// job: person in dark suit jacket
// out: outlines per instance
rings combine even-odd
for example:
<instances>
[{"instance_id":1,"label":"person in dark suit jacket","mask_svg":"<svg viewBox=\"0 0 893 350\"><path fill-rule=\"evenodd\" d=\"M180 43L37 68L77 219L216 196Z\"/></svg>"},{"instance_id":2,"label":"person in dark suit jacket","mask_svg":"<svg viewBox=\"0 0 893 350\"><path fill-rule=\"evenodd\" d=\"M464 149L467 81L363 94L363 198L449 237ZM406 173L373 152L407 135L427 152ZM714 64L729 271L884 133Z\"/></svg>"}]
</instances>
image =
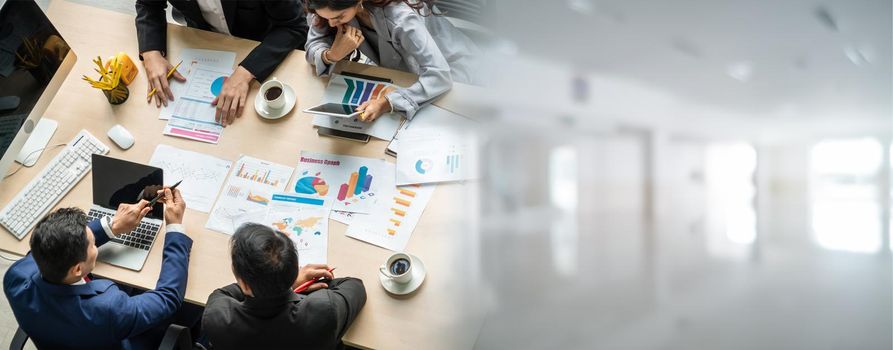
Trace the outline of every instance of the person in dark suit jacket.
<instances>
[{"instance_id":1,"label":"person in dark suit jacket","mask_svg":"<svg viewBox=\"0 0 893 350\"><path fill-rule=\"evenodd\" d=\"M136 0L136 24L140 54L149 82L149 90L156 89L155 99L157 108L174 99L167 81L166 73L174 66L166 59L167 37L166 7L168 2L185 17L189 27L218 32L261 42L240 64L225 82L220 94L214 102L217 108L217 120L225 125L231 124L235 118L240 116L245 105L249 86L252 80L264 81L288 55L291 51L304 47L308 30L303 7L299 0ZM172 77L182 81L186 79L176 71Z\"/></svg>"},{"instance_id":2,"label":"person in dark suit jacket","mask_svg":"<svg viewBox=\"0 0 893 350\"><path fill-rule=\"evenodd\" d=\"M112 220L94 220L88 223L83 211L76 208L63 208L50 213L39 222L33 231L30 242L31 251L8 269L3 280L4 292L19 325L39 348L60 349L157 349L165 330L177 313L183 302L187 280L188 262L192 241L184 232L181 224L185 205L178 190L164 189L166 231L161 270L155 289L132 297L109 279L91 279L90 272L94 269L98 252L97 248L116 235L132 231L151 209L145 199L137 204L121 204ZM192 322L198 323L199 311Z\"/></svg>"},{"instance_id":3,"label":"person in dark suit jacket","mask_svg":"<svg viewBox=\"0 0 893 350\"><path fill-rule=\"evenodd\" d=\"M366 294L362 281L355 278L334 278L327 265L310 264L298 269L298 254L294 244L287 235L262 225L246 224L239 228L232 238L231 246L232 267L237 283L215 290L210 296L203 315L202 328L214 350L241 349L330 349L342 347L341 338L365 304ZM315 283L303 294L293 293L294 289L301 284L324 276L324 282Z\"/></svg>"}]
</instances>

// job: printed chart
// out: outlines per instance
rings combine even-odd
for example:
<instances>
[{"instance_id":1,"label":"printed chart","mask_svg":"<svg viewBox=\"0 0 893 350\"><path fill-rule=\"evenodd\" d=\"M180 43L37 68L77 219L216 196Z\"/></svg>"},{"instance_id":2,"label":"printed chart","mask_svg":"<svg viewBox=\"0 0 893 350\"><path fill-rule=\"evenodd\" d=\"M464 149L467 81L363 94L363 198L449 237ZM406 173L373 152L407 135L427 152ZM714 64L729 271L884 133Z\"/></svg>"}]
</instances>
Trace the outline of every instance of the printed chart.
<instances>
[{"instance_id":1,"label":"printed chart","mask_svg":"<svg viewBox=\"0 0 893 350\"><path fill-rule=\"evenodd\" d=\"M355 78L336 74L331 77L324 93L321 103L337 103L352 106L348 109L353 109L368 100L381 97L387 87L392 85L389 83L378 81ZM338 130L366 134L381 139L390 140L395 134L401 123L401 117L395 113L386 113L371 123L364 122L356 118L349 118L315 115L313 121L313 125Z\"/></svg>"},{"instance_id":2,"label":"printed chart","mask_svg":"<svg viewBox=\"0 0 893 350\"><path fill-rule=\"evenodd\" d=\"M183 62L178 69L179 73L186 77L190 76L195 69L205 67L210 67L225 72L231 71L235 61L236 52L187 48L180 50L179 59ZM169 82L171 90L176 98L183 96L188 84L175 79L170 79ZM158 119L167 120L172 116L176 103L163 106ZM220 93L213 93L214 89L214 84L218 81L214 79L211 90L214 97ZM222 89L222 80L219 85Z\"/></svg>"},{"instance_id":3,"label":"printed chart","mask_svg":"<svg viewBox=\"0 0 893 350\"><path fill-rule=\"evenodd\" d=\"M332 209L358 213L369 213L376 202L378 189L386 189L392 187L394 182L393 173L380 171L386 164L385 160L310 152L301 153L296 171L298 175L294 188L295 193L331 198L335 202Z\"/></svg>"},{"instance_id":4,"label":"printed chart","mask_svg":"<svg viewBox=\"0 0 893 350\"><path fill-rule=\"evenodd\" d=\"M223 126L215 121L216 109L211 103L217 97L213 92L213 86L217 81L221 81L231 73L214 67L202 66L195 66L187 77L186 86L182 94L173 102L168 123L165 128L164 134L210 143L218 143L223 131Z\"/></svg>"},{"instance_id":5,"label":"printed chart","mask_svg":"<svg viewBox=\"0 0 893 350\"><path fill-rule=\"evenodd\" d=\"M240 224L250 221L254 222L262 218L272 200L273 193L284 191L287 183L292 173L292 168L282 165L243 155L237 162L224 187L224 192L217 201L206 224L206 228L228 234L233 234Z\"/></svg>"},{"instance_id":6,"label":"printed chart","mask_svg":"<svg viewBox=\"0 0 893 350\"><path fill-rule=\"evenodd\" d=\"M368 174L368 166L362 166L355 172L351 173L349 181L346 183L341 184L337 197L338 201L350 201L355 196L360 196L364 194L368 194L372 183L373 178L372 174Z\"/></svg>"},{"instance_id":7,"label":"printed chart","mask_svg":"<svg viewBox=\"0 0 893 350\"><path fill-rule=\"evenodd\" d=\"M327 246L329 214L331 210L331 202L326 200L302 195L279 193L272 195L272 201L263 223L289 236L298 248L299 265L314 264L327 264Z\"/></svg>"},{"instance_id":8,"label":"printed chart","mask_svg":"<svg viewBox=\"0 0 893 350\"><path fill-rule=\"evenodd\" d=\"M396 181L398 185L464 180L476 177L476 173L474 161L476 148L472 137L460 135L450 130L443 130L428 129L424 130L415 130L409 135L400 135L401 150L397 158L397 168Z\"/></svg>"},{"instance_id":9,"label":"printed chart","mask_svg":"<svg viewBox=\"0 0 893 350\"><path fill-rule=\"evenodd\" d=\"M379 98L384 88L391 84L354 78L344 77L344 80L347 87L343 95L341 102L342 104L347 105L358 106L371 99L375 99Z\"/></svg>"},{"instance_id":10,"label":"printed chart","mask_svg":"<svg viewBox=\"0 0 893 350\"><path fill-rule=\"evenodd\" d=\"M215 199L232 165L231 161L220 159L209 155L183 150L170 146L161 144L156 147L149 164L163 169L165 173L165 185L170 186L179 181L183 181L178 188L183 196L188 208L207 213L211 210Z\"/></svg>"},{"instance_id":11,"label":"printed chart","mask_svg":"<svg viewBox=\"0 0 893 350\"><path fill-rule=\"evenodd\" d=\"M436 185L410 185L397 187L387 196L387 201L381 200L372 213L367 215L352 215L345 235L394 251L403 251L407 244L422 214L434 191Z\"/></svg>"},{"instance_id":12,"label":"printed chart","mask_svg":"<svg viewBox=\"0 0 893 350\"><path fill-rule=\"evenodd\" d=\"M397 161L396 184L400 185L454 181L472 179L477 176L476 163L477 140L473 130L473 125L465 118L431 105L419 111L415 118L401 129L395 140L391 144L391 149L398 153Z\"/></svg>"}]
</instances>

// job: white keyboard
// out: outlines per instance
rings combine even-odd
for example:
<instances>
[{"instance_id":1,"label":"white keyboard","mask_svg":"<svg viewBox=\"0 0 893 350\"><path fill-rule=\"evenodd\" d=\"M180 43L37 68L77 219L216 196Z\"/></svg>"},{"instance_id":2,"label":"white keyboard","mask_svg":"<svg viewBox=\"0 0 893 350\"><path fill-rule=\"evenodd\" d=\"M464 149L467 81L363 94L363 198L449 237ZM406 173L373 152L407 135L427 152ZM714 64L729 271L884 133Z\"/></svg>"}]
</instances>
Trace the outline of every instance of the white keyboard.
<instances>
[{"instance_id":1,"label":"white keyboard","mask_svg":"<svg viewBox=\"0 0 893 350\"><path fill-rule=\"evenodd\" d=\"M27 234L46 213L50 210L91 170L92 154L105 154L109 153L109 147L85 130L81 130L75 138L0 211L0 224L20 240Z\"/></svg>"}]
</instances>

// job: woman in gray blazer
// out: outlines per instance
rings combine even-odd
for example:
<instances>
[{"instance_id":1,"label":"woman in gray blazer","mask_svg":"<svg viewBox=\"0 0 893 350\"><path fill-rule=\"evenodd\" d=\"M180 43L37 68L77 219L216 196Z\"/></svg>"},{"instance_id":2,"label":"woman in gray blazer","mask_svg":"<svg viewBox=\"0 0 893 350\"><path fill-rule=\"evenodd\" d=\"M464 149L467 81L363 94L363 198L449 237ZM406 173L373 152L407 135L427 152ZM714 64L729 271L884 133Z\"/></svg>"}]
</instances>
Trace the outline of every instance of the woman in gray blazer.
<instances>
[{"instance_id":1,"label":"woman in gray blazer","mask_svg":"<svg viewBox=\"0 0 893 350\"><path fill-rule=\"evenodd\" d=\"M329 74L335 62L347 58L357 50L380 66L419 74L419 81L406 88L398 88L386 93L385 98L368 101L356 109L362 112L360 118L365 121L372 121L382 114L391 111L403 112L410 120L421 107L449 90L453 81L464 83L477 83L477 77L474 70L478 65L474 61L479 57L479 49L471 40L440 15L432 0L306 0L309 29L307 42L305 47L307 60L314 65L317 76Z\"/></svg>"}]
</instances>

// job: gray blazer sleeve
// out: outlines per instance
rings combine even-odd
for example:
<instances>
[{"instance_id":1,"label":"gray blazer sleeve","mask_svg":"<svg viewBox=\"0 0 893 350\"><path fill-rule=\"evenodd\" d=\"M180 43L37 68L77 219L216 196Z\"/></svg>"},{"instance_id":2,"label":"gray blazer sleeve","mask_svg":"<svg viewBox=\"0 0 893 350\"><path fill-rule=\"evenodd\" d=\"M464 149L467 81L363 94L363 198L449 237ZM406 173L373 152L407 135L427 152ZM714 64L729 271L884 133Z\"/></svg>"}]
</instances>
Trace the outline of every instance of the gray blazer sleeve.
<instances>
[{"instance_id":1,"label":"gray blazer sleeve","mask_svg":"<svg viewBox=\"0 0 893 350\"><path fill-rule=\"evenodd\" d=\"M312 64L315 68L314 72L317 76L328 75L334 65L326 64L322 57L325 51L331 48L334 39L334 35L328 33L327 28L321 28L313 24L320 18L315 14L307 14L306 20L309 27L307 39L305 46L305 56L308 62Z\"/></svg>"},{"instance_id":2,"label":"gray blazer sleeve","mask_svg":"<svg viewBox=\"0 0 893 350\"><path fill-rule=\"evenodd\" d=\"M400 88L390 93L386 96L395 111L404 112L407 119L412 119L418 109L451 89L452 83L449 64L432 37L427 28L423 17L414 11L400 11L400 18L394 19L396 25L393 32L394 44L404 55L411 55L419 65L419 78L417 82L407 88Z\"/></svg>"}]
</instances>

